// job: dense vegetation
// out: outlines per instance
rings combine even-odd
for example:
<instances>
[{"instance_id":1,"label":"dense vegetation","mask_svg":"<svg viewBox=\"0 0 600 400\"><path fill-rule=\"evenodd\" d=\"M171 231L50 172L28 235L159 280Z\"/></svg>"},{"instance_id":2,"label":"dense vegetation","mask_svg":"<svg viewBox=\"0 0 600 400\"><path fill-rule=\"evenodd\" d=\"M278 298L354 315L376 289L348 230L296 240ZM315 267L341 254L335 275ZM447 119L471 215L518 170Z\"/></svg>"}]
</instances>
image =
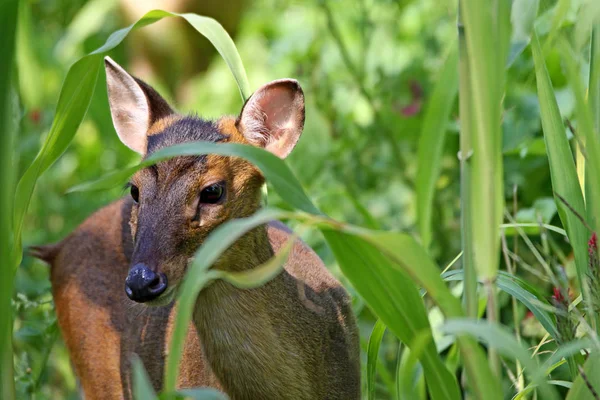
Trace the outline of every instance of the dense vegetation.
<instances>
[{"instance_id":1,"label":"dense vegetation","mask_svg":"<svg viewBox=\"0 0 600 400\"><path fill-rule=\"evenodd\" d=\"M299 145L286 162L234 145L217 151L247 157L261 168L269 181L268 209L247 222L227 225L201 251L226 246L224 238L274 215L287 219L350 290L362 333L364 397L384 399L456 399L462 396L480 399L523 398L599 399L600 369L600 260L596 237L600 214L600 4L595 0L460 0L372 0L295 2L283 0L238 1L224 8L217 2L174 1L172 11L188 11L215 17L232 34L236 49L216 44L222 56L182 18L151 14L142 23L164 20L129 34L119 46L111 35L149 11L124 0L77 0L72 2L20 0L0 2L0 47L7 62L0 63L0 309L0 398L36 398L77 398L76 381L57 327L46 265L22 255L22 247L61 239L95 210L124 194L122 184L129 174L109 174L137 163L137 157L119 142L111 123L101 62L104 51L155 86L182 111L194 111L208 118L237 113L249 91L270 80L287 76L299 79L307 96L307 124ZM193 281L183 287L182 302L189 301L211 275L208 257L198 257ZM245 285L260 284L279 268L281 259L265 268L259 282L249 282L245 276L223 277ZM138 365L139 397L149 389ZM168 367L165 394L171 390L176 370ZM187 18L202 33L207 20ZM197 144L197 152L215 151L214 146ZM104 45L102 51L83 57Z\"/></svg>"}]
</instances>

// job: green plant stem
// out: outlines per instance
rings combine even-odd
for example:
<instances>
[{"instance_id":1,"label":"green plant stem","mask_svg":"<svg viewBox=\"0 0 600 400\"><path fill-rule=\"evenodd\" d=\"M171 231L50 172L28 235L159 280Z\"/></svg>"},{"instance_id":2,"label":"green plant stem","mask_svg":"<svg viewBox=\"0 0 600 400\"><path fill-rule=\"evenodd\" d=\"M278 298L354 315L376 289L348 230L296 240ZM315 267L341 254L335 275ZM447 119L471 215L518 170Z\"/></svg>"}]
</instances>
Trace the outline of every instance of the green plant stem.
<instances>
[{"instance_id":1,"label":"green plant stem","mask_svg":"<svg viewBox=\"0 0 600 400\"><path fill-rule=\"evenodd\" d=\"M495 280L487 280L483 282L487 296L486 316L487 322L499 324L499 309L497 301L497 290ZM496 350L490 347L488 350L489 361L491 370L498 378L501 377L501 366L499 356Z\"/></svg>"},{"instance_id":2,"label":"green plant stem","mask_svg":"<svg viewBox=\"0 0 600 400\"><path fill-rule=\"evenodd\" d=\"M11 300L14 288L12 260L10 256L12 252L12 200L14 179L13 156L14 142L16 127L11 106L13 93L11 81L13 69L18 7L18 0L1 0L0 5L0 44L3 60L0 64L0 225L0 397L4 400L11 400L15 398L12 340L13 320L12 315Z\"/></svg>"},{"instance_id":3,"label":"green plant stem","mask_svg":"<svg viewBox=\"0 0 600 400\"><path fill-rule=\"evenodd\" d=\"M461 7L459 4L458 23L459 51L459 95L460 129L460 145L461 197L461 225L463 260L463 268L465 272L464 289L464 300L467 317L476 318L478 309L477 288L477 276L475 270L471 234L472 217L470 203L470 191L472 168L471 162L472 146L472 128L473 124L471 112L471 97L470 68L468 60L468 53L462 21Z\"/></svg>"}]
</instances>

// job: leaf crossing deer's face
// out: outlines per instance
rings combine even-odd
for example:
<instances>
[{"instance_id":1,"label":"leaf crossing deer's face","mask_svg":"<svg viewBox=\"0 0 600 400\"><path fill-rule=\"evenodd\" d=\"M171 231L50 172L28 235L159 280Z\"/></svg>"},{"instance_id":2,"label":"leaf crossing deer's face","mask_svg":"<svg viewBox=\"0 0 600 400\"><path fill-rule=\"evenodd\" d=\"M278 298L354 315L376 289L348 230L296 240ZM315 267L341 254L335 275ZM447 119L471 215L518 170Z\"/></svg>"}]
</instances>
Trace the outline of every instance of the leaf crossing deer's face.
<instances>
[{"instance_id":1,"label":"leaf crossing deer's face","mask_svg":"<svg viewBox=\"0 0 600 400\"><path fill-rule=\"evenodd\" d=\"M130 180L130 190L133 201L130 224L134 242L134 246L129 273L125 283L126 292L130 299L155 305L166 304L172 300L175 289L181 280L191 257L211 231L226 220L250 215L259 208L261 190L264 178L254 166L239 158L214 155L176 157L140 170ZM130 75L107 56L105 60L110 109L114 125L121 142L145 157L163 148L176 144L198 141L246 143L262 147L283 158L289 154L300 137L304 122L304 96L297 81L289 79L274 81L259 88L248 100L237 118L225 117L215 121L207 121L197 117L177 115L162 97L146 84Z\"/></svg>"}]
</instances>

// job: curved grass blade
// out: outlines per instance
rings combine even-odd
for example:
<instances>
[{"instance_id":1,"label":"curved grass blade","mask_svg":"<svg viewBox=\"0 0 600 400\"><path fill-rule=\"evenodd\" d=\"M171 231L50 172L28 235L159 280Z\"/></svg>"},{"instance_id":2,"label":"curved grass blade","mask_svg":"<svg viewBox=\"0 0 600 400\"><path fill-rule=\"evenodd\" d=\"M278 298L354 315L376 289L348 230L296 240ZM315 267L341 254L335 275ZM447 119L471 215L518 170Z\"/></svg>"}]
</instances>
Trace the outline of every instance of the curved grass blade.
<instances>
[{"instance_id":1,"label":"curved grass blade","mask_svg":"<svg viewBox=\"0 0 600 400\"><path fill-rule=\"evenodd\" d=\"M203 287L211 281L220 277L222 273L216 270L208 271L210 267L225 250L246 232L258 226L282 217L286 214L278 210L264 209L247 218L228 221L213 231L195 254L193 263L187 271L178 294L178 308L175 320L172 340L166 362L164 385L164 391L169 393L174 391L179 367L179 361L182 354L184 341L197 297Z\"/></svg>"},{"instance_id":2,"label":"curved grass blade","mask_svg":"<svg viewBox=\"0 0 600 400\"><path fill-rule=\"evenodd\" d=\"M584 201L578 181L576 169L572 154L553 89L537 34L533 32L531 45L535 67L536 78L543 132L546 145L555 200L561 221L566 230L574 252L577 272L580 287L584 287L583 282L588 267L587 262L587 233L585 228L573 213L565 207L562 201L556 196L557 194L565 198L569 205L581 215L585 215Z\"/></svg>"},{"instance_id":3,"label":"curved grass blade","mask_svg":"<svg viewBox=\"0 0 600 400\"><path fill-rule=\"evenodd\" d=\"M504 271L500 271L497 280L497 287L517 299L528 308L551 336L556 340L558 336L555 319L549 312L537 305L544 304L551 308L551 306L543 296L542 296L531 286L523 280ZM444 280L453 281L462 281L464 278L464 272L461 270L450 271L442 275Z\"/></svg>"},{"instance_id":4,"label":"curved grass blade","mask_svg":"<svg viewBox=\"0 0 600 400\"><path fill-rule=\"evenodd\" d=\"M452 107L455 101L458 89L458 49L454 41L451 48L432 94L424 117L424 121L418 144L418 165L416 183L417 207L417 214L420 233L423 246L428 250L431 240L432 210L435 185L441 169L441 160L443 152L448 121Z\"/></svg>"},{"instance_id":5,"label":"curved grass blade","mask_svg":"<svg viewBox=\"0 0 600 400\"><path fill-rule=\"evenodd\" d=\"M136 400L148 400L157 399L157 395L154 391L152 384L142 362L138 356L134 354L131 361L133 374L133 398Z\"/></svg>"},{"instance_id":6,"label":"curved grass blade","mask_svg":"<svg viewBox=\"0 0 600 400\"><path fill-rule=\"evenodd\" d=\"M369 340L367 354L367 391L369 400L375 400L375 384L377 361L380 347L386 327L384 323L379 318L374 326Z\"/></svg>"},{"instance_id":7,"label":"curved grass blade","mask_svg":"<svg viewBox=\"0 0 600 400\"><path fill-rule=\"evenodd\" d=\"M147 13L135 23L112 34L107 40L104 45L75 63L69 70L62 87L53 122L48 135L40 151L19 182L16 190L13 223L15 242L12 253L15 267L19 264L22 256L21 232L24 217L29 204L38 177L55 162L66 149L72 140L90 104L102 62L103 55L121 43L131 31L151 24L166 17L179 16L184 19L211 42L227 63L238 85L243 101L250 95L248 80L240 57L231 38L220 24L213 19L192 14L179 14L158 10L154 10Z\"/></svg>"},{"instance_id":8,"label":"curved grass blade","mask_svg":"<svg viewBox=\"0 0 600 400\"><path fill-rule=\"evenodd\" d=\"M275 277L282 271L294 244L298 238L296 235L292 235L281 249L267 262L250 270L238 272L214 271L217 278L224 280L239 288L249 289L259 287L263 285Z\"/></svg>"},{"instance_id":9,"label":"curved grass blade","mask_svg":"<svg viewBox=\"0 0 600 400\"><path fill-rule=\"evenodd\" d=\"M296 208L312 214L321 214L312 203L305 193L297 179L284 161L267 151L253 146L231 143L192 142L173 146L158 151L139 164L130 168L113 172L95 181L82 184L70 189L70 191L80 191L103 190L121 185L136 171L163 160L177 156L188 155L215 154L241 157L251 162L259 168L284 201Z\"/></svg>"}]
</instances>

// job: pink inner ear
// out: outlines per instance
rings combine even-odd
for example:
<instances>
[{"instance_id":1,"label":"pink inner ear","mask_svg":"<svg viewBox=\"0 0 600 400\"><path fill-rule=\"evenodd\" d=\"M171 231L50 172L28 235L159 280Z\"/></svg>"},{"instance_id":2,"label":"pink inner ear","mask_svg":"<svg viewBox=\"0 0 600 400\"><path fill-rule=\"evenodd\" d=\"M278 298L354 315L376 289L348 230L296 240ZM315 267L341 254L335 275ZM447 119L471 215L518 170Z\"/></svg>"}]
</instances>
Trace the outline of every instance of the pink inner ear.
<instances>
[{"instance_id":1,"label":"pink inner ear","mask_svg":"<svg viewBox=\"0 0 600 400\"><path fill-rule=\"evenodd\" d=\"M259 100L261 108L267 117L265 121L267 129L273 132L274 135L280 135L282 128L284 131L293 120L293 110L292 106L294 102L294 93L287 88L281 87L275 87L269 91Z\"/></svg>"},{"instance_id":2,"label":"pink inner ear","mask_svg":"<svg viewBox=\"0 0 600 400\"><path fill-rule=\"evenodd\" d=\"M302 90L296 81L289 79L275 81L260 88L250 99L242 111L241 122L243 134L251 143L263 147L281 158L285 158L291 151L297 142L302 131L304 120L304 100Z\"/></svg>"}]
</instances>

